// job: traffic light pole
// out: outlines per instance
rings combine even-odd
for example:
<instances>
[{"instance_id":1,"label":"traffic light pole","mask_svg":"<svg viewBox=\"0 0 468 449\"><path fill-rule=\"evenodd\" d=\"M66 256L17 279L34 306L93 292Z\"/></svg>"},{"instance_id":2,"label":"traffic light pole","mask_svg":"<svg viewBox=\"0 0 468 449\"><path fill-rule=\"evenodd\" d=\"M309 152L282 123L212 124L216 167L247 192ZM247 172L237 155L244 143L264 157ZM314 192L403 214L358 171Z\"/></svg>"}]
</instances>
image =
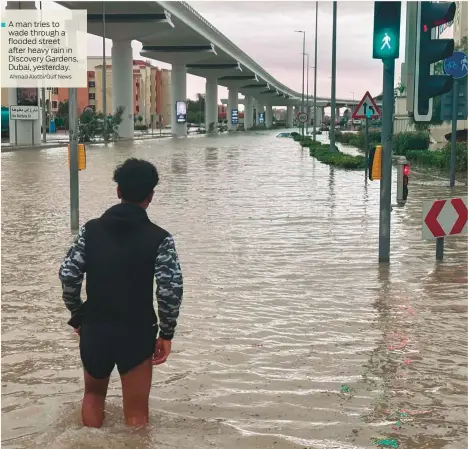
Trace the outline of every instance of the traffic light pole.
<instances>
[{"instance_id":1,"label":"traffic light pole","mask_svg":"<svg viewBox=\"0 0 468 449\"><path fill-rule=\"evenodd\" d=\"M390 261L390 238L391 216L391 197L392 175L393 132L394 89L395 59L383 59L384 66L383 83L383 111L381 141L383 149L382 160L382 177L380 185L380 205L379 228L379 263L386 263Z\"/></svg>"},{"instance_id":2,"label":"traffic light pole","mask_svg":"<svg viewBox=\"0 0 468 449\"><path fill-rule=\"evenodd\" d=\"M77 102L77 88L69 88L69 141L70 179L70 208L71 230L73 232L78 231L79 227L79 192L78 147L78 125Z\"/></svg>"},{"instance_id":3,"label":"traffic light pole","mask_svg":"<svg viewBox=\"0 0 468 449\"><path fill-rule=\"evenodd\" d=\"M458 106L459 84L457 79L454 79L453 86L453 94L452 117L452 124L451 147L450 170L450 188L454 188L455 184L455 179L456 157L456 142L457 126Z\"/></svg>"},{"instance_id":4,"label":"traffic light pole","mask_svg":"<svg viewBox=\"0 0 468 449\"><path fill-rule=\"evenodd\" d=\"M331 89L331 121L329 133L330 147L330 152L335 152L335 125L336 103L336 52L337 22L337 1L333 1L333 17L332 40L332 66Z\"/></svg>"}]
</instances>

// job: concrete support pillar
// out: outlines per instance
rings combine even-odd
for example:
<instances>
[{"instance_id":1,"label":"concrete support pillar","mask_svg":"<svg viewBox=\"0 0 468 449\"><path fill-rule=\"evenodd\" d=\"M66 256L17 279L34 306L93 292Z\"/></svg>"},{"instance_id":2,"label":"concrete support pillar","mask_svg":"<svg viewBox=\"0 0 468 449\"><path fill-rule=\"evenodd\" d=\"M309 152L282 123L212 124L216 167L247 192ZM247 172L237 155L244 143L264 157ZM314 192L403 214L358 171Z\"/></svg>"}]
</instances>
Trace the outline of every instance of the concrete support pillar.
<instances>
[{"instance_id":1,"label":"concrete support pillar","mask_svg":"<svg viewBox=\"0 0 468 449\"><path fill-rule=\"evenodd\" d=\"M131 139L134 135L134 123L133 116L134 112L133 89L133 55L132 51L131 40L113 40L111 52L112 64L112 70L113 114L118 107L122 106L124 110L121 123L119 127L118 133L121 138Z\"/></svg>"},{"instance_id":2,"label":"concrete support pillar","mask_svg":"<svg viewBox=\"0 0 468 449\"><path fill-rule=\"evenodd\" d=\"M268 129L273 127L273 113L272 106L270 105L266 105L265 112L265 124Z\"/></svg>"},{"instance_id":3,"label":"concrete support pillar","mask_svg":"<svg viewBox=\"0 0 468 449\"><path fill-rule=\"evenodd\" d=\"M260 113L264 113L264 105L259 101L257 101L256 112L256 122L257 126L260 125L259 119L259 115Z\"/></svg>"},{"instance_id":4,"label":"concrete support pillar","mask_svg":"<svg viewBox=\"0 0 468 449\"><path fill-rule=\"evenodd\" d=\"M321 126L323 122L324 112L324 108L322 107L317 107L317 116L315 122L314 122L317 127Z\"/></svg>"},{"instance_id":5,"label":"concrete support pillar","mask_svg":"<svg viewBox=\"0 0 468 449\"><path fill-rule=\"evenodd\" d=\"M340 108L337 107L336 110L336 119L339 119L340 117Z\"/></svg>"},{"instance_id":6,"label":"concrete support pillar","mask_svg":"<svg viewBox=\"0 0 468 449\"><path fill-rule=\"evenodd\" d=\"M244 105L244 129L246 130L252 127L253 125L253 97L249 96L245 96Z\"/></svg>"},{"instance_id":7,"label":"concrete support pillar","mask_svg":"<svg viewBox=\"0 0 468 449\"><path fill-rule=\"evenodd\" d=\"M205 113L205 126L208 133L211 123L215 124L214 125L213 132L218 132L218 88L217 79L214 77L206 77L206 84Z\"/></svg>"},{"instance_id":8,"label":"concrete support pillar","mask_svg":"<svg viewBox=\"0 0 468 449\"><path fill-rule=\"evenodd\" d=\"M294 124L293 118L294 120L293 110L293 106L289 105L288 107L287 105L287 127L289 128L293 128Z\"/></svg>"},{"instance_id":9,"label":"concrete support pillar","mask_svg":"<svg viewBox=\"0 0 468 449\"><path fill-rule=\"evenodd\" d=\"M176 105L178 101L187 102L186 85L186 66L182 64L172 64L171 83L171 90L172 96L171 109L172 107L171 116L171 127L172 135L176 137L187 137L187 123L177 123L177 114Z\"/></svg>"},{"instance_id":10,"label":"concrete support pillar","mask_svg":"<svg viewBox=\"0 0 468 449\"><path fill-rule=\"evenodd\" d=\"M236 88L229 88L228 95L228 111L227 109L228 130L237 130L237 125L233 125L232 122L232 118L231 114L233 109L237 109L238 111L238 89Z\"/></svg>"},{"instance_id":11,"label":"concrete support pillar","mask_svg":"<svg viewBox=\"0 0 468 449\"><path fill-rule=\"evenodd\" d=\"M39 88L37 94L39 113L38 119L30 121L28 120L9 120L9 138L11 144L21 146L37 146L41 144L41 134L42 112L40 105ZM36 10L35 1L8 1L6 5L5 9L10 10ZM9 106L13 106L18 105L17 91L15 87L8 89L8 102Z\"/></svg>"}]
</instances>

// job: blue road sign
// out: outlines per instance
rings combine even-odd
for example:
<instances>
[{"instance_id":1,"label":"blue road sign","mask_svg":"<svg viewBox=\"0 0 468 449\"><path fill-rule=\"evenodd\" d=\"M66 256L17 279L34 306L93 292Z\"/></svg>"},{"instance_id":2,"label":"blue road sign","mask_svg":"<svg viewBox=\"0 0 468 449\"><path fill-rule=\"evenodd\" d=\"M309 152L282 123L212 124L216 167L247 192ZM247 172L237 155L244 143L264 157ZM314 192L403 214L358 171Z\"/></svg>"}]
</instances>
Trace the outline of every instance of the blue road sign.
<instances>
[{"instance_id":1,"label":"blue road sign","mask_svg":"<svg viewBox=\"0 0 468 449\"><path fill-rule=\"evenodd\" d=\"M463 52L459 51L455 51L450 57L444 60L444 70L446 74L451 75L455 79L461 79L465 77L468 73L468 56Z\"/></svg>"},{"instance_id":2,"label":"blue road sign","mask_svg":"<svg viewBox=\"0 0 468 449\"><path fill-rule=\"evenodd\" d=\"M232 109L231 114L231 122L233 125L237 125L238 123L238 109Z\"/></svg>"}]
</instances>

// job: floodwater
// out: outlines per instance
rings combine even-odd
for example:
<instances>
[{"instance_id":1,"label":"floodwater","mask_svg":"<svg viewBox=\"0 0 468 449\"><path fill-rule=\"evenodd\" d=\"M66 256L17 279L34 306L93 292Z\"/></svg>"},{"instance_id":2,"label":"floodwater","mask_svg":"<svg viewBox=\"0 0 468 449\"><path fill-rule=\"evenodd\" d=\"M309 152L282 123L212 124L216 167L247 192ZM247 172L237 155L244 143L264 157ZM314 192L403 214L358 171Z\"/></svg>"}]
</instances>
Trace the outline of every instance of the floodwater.
<instances>
[{"instance_id":1,"label":"floodwater","mask_svg":"<svg viewBox=\"0 0 468 449\"><path fill-rule=\"evenodd\" d=\"M124 427L118 374L114 371L110 385L105 426L100 430L83 428L79 420L83 385L77 338L66 324L68 314L62 302L57 270L72 240L69 230L69 190L66 148L2 153L2 447L8 449L120 449L291 448L338 449L373 448L372 438L395 440L402 449L466 449L467 441L468 354L466 348L468 307L467 288L467 241L463 238L446 239L444 263L435 264L435 242L421 240L421 200L449 197L467 191L463 183L451 194L444 179L418 170L411 174L407 207L392 212L392 265L380 268L377 262L379 182L364 184L364 173L331 168L314 160L292 140L275 138L276 132L119 143L88 149L88 168L80 174L81 224L116 202L112 173L114 166L131 155L155 161L162 177L149 217L174 234L185 278L185 296L172 353L166 365L155 368L150 402L151 422L145 431L131 431Z\"/></svg>"}]
</instances>

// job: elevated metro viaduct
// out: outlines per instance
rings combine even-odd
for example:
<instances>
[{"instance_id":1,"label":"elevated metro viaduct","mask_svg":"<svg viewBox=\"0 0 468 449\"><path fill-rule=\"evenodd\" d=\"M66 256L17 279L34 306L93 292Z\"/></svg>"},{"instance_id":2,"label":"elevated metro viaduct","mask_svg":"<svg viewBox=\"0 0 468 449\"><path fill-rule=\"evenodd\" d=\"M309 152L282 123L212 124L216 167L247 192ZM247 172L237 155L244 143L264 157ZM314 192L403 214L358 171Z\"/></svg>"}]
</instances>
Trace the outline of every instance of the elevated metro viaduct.
<instances>
[{"instance_id":1,"label":"elevated metro viaduct","mask_svg":"<svg viewBox=\"0 0 468 449\"><path fill-rule=\"evenodd\" d=\"M237 109L239 104L239 93L245 96L245 129L253 125L254 104L258 123L258 114L265 111L265 122L267 127L272 125L272 106L287 106L288 125L293 125L293 106L300 110L302 94L289 88L274 78L185 2L161 1L110 1L102 2L80 1L56 1L67 9L87 9L88 33L103 37L103 20L105 16L105 36L112 41L112 51L114 107L123 106L125 111L119 130L120 137L132 138L134 132L132 86L132 39L142 42L141 56L172 64L172 72L172 135L180 137L187 135L186 123L177 123L175 107L177 101L186 101L186 73L206 78L206 100L205 121L207 125L217 122L218 84L229 89L228 110ZM21 9L35 9L34 2L15 2L7 1L7 8L14 9L21 3ZM329 98L317 97L320 107L319 112L323 112L323 105L330 102ZM337 103L351 106L358 101L337 98ZM237 126L231 122L231 114L228 112L228 127L233 131ZM40 121L36 125L40 133ZM321 121L318 113L317 122Z\"/></svg>"}]
</instances>

